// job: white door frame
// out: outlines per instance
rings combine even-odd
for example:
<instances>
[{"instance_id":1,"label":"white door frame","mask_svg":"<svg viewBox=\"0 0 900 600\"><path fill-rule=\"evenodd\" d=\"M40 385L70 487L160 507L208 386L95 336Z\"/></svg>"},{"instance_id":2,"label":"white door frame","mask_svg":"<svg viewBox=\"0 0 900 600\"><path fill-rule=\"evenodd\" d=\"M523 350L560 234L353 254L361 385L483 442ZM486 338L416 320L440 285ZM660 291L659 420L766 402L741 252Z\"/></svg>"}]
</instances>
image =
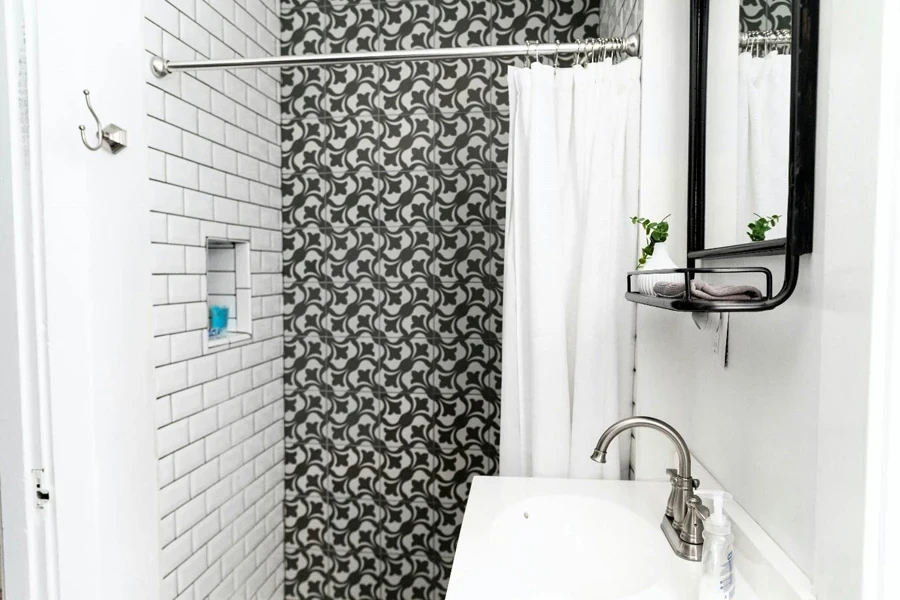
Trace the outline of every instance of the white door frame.
<instances>
[{"instance_id":1,"label":"white door frame","mask_svg":"<svg viewBox=\"0 0 900 600\"><path fill-rule=\"evenodd\" d=\"M33 95L34 35L33 15L22 0L1 0L0 5L0 74L0 140L8 140L0 149L0 312L0 482L3 521L4 595L8 598L56 598L55 519L53 505L39 508L32 469L47 469L43 487L53 489L49 483L51 450L48 432L47 359L46 337L40 333L47 327L43 279L42 224L39 194L32 193L40 184L33 166L36 158L32 141L36 117L28 112L28 98Z\"/></svg>"},{"instance_id":2,"label":"white door frame","mask_svg":"<svg viewBox=\"0 0 900 600\"><path fill-rule=\"evenodd\" d=\"M889 57L900 56L900 40L889 27L900 18L900 2L886 2L884 6L882 58L886 65L882 70L878 181L876 201L875 260L875 280L873 288L872 357L868 427L864 559L862 599L887 600L900 597L900 583L896 576L896 568L900 563L900 436L900 275L900 244L896 243L895 223L900 216L900 73Z\"/></svg>"}]
</instances>

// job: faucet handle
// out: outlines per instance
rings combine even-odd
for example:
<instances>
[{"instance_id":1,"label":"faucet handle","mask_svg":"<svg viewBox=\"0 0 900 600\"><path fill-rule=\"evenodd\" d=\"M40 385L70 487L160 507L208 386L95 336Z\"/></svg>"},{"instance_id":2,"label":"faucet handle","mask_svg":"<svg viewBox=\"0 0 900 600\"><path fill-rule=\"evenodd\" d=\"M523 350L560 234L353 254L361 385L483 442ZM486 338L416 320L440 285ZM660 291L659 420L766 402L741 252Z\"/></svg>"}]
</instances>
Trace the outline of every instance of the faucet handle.
<instances>
[{"instance_id":1,"label":"faucet handle","mask_svg":"<svg viewBox=\"0 0 900 600\"><path fill-rule=\"evenodd\" d=\"M680 475L677 469L673 468L667 468L666 472L670 479L670 483L675 484ZM696 489L700 487L700 483L699 479L693 478L692 481L693 489Z\"/></svg>"},{"instance_id":2,"label":"faucet handle","mask_svg":"<svg viewBox=\"0 0 900 600\"><path fill-rule=\"evenodd\" d=\"M703 523L709 515L709 509L702 504L702 500L696 495L692 495L686 500L687 512L680 533L680 539L686 543L695 544L703 544Z\"/></svg>"}]
</instances>

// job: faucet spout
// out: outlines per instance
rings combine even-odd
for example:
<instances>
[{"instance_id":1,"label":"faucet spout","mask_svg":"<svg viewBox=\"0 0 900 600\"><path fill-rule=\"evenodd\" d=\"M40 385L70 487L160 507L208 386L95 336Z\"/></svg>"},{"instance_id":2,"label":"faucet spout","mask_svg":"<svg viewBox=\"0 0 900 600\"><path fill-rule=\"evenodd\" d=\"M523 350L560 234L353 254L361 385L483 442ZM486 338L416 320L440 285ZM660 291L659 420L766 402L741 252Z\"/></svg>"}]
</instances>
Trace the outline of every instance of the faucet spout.
<instances>
[{"instance_id":1,"label":"faucet spout","mask_svg":"<svg viewBox=\"0 0 900 600\"><path fill-rule=\"evenodd\" d=\"M692 477L690 452L684 439L674 428L665 422L656 418L641 416L636 416L621 420L611 426L601 435L591 456L592 460L601 463L606 463L606 456L609 445L615 437L627 430L638 427L646 427L660 432L667 436L674 444L678 453L679 461L679 476L688 480Z\"/></svg>"},{"instance_id":2,"label":"faucet spout","mask_svg":"<svg viewBox=\"0 0 900 600\"><path fill-rule=\"evenodd\" d=\"M679 459L679 470L667 469L670 477L671 489L661 527L674 552L686 560L701 561L703 542L702 532L703 528L702 516L705 509L693 492L699 484L692 478L690 452L684 439L672 426L658 419L644 416L635 416L616 422L601 435L591 456L595 462L606 463L608 448L613 439L621 433L633 428L644 427L661 432L675 445Z\"/></svg>"}]
</instances>

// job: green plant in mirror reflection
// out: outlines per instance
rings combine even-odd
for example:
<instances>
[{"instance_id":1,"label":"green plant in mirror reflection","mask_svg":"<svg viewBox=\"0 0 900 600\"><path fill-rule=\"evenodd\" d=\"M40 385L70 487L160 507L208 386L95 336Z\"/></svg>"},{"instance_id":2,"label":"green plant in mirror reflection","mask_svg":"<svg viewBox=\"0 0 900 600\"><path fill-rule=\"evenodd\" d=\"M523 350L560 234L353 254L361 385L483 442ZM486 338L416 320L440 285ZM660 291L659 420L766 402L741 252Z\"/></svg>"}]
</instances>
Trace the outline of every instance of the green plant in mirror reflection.
<instances>
[{"instance_id":1,"label":"green plant in mirror reflection","mask_svg":"<svg viewBox=\"0 0 900 600\"><path fill-rule=\"evenodd\" d=\"M753 242L765 241L766 237L766 233L775 227L780 219L782 215L772 215L769 217L764 217L756 213L754 213L758 219L748 224L749 230L747 234Z\"/></svg>"},{"instance_id":2,"label":"green plant in mirror reflection","mask_svg":"<svg viewBox=\"0 0 900 600\"><path fill-rule=\"evenodd\" d=\"M641 226L647 236L645 245L641 250L641 257L639 258L637 268L640 269L646 264L648 258L653 255L654 246L658 243L664 243L668 236L669 224L665 221L672 215L668 214L658 222L637 216L631 217L631 223Z\"/></svg>"}]
</instances>

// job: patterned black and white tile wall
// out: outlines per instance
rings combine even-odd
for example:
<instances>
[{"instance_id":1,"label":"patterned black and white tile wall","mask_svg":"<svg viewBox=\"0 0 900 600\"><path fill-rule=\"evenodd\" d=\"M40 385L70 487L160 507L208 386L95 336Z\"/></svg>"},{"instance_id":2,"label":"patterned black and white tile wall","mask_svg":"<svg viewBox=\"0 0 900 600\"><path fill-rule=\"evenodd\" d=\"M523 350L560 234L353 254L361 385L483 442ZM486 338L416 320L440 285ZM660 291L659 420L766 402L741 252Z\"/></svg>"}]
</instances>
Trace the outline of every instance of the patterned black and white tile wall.
<instances>
[{"instance_id":1,"label":"patterned black and white tile wall","mask_svg":"<svg viewBox=\"0 0 900 600\"><path fill-rule=\"evenodd\" d=\"M428 63L364 64L286 69L282 73L282 111L286 423L286 527L287 597L307 599L443 599L471 478L496 473L498 467L502 262L508 119L507 66L517 61L477 59ZM522 43L527 39L568 41L602 34L598 0L391 0L364 2L283 0L281 12L283 53L340 52Z\"/></svg>"},{"instance_id":2,"label":"patterned black and white tile wall","mask_svg":"<svg viewBox=\"0 0 900 600\"><path fill-rule=\"evenodd\" d=\"M763 31L786 29L790 29L792 22L792 0L742 0L740 8L740 28L742 32Z\"/></svg>"},{"instance_id":3,"label":"patterned black and white tile wall","mask_svg":"<svg viewBox=\"0 0 900 600\"><path fill-rule=\"evenodd\" d=\"M643 0L601 0L600 5L600 37L625 37L630 34L641 30L643 11Z\"/></svg>"}]
</instances>

